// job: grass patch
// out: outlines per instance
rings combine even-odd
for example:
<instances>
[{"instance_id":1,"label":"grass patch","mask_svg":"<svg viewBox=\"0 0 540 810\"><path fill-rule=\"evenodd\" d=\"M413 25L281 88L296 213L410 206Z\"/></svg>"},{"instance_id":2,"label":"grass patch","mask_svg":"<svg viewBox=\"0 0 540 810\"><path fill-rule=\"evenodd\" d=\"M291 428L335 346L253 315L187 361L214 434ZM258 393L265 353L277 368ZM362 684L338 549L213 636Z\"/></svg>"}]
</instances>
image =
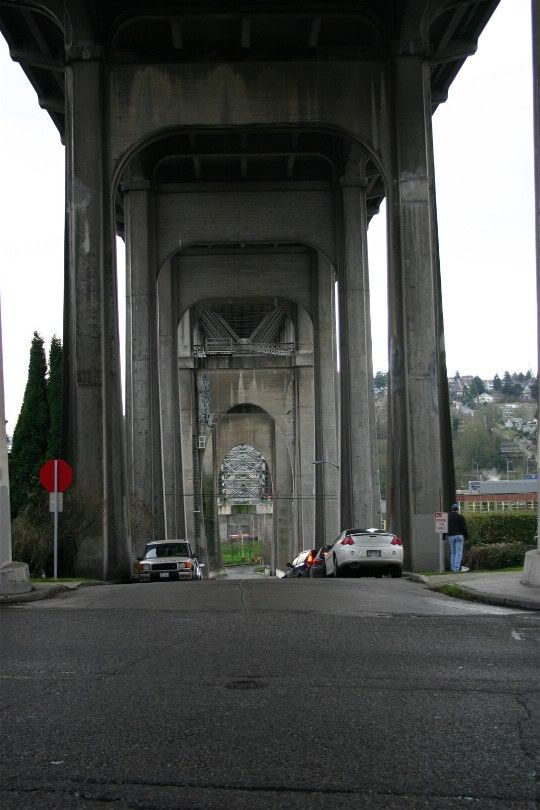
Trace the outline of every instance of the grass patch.
<instances>
[{"instance_id":1,"label":"grass patch","mask_svg":"<svg viewBox=\"0 0 540 810\"><path fill-rule=\"evenodd\" d=\"M464 600L477 602L480 601L477 597L470 593L464 590L457 585L453 584L446 584L434 589L438 592L446 594L446 595Z\"/></svg>"},{"instance_id":2,"label":"grass patch","mask_svg":"<svg viewBox=\"0 0 540 810\"><path fill-rule=\"evenodd\" d=\"M519 572L523 571L523 565L517 566L504 567L496 569L488 569L484 568L471 570L467 572L456 573L456 575L462 576L465 574L475 574L488 573L493 574L509 572ZM431 577L436 576L450 575L455 572L447 571L442 572L438 571L424 571L420 572L421 575Z\"/></svg>"},{"instance_id":3,"label":"grass patch","mask_svg":"<svg viewBox=\"0 0 540 810\"><path fill-rule=\"evenodd\" d=\"M259 541L256 540L252 541L245 541L242 548L241 543L235 544L221 543L221 558L223 566L249 565L263 557L263 543Z\"/></svg>"}]
</instances>

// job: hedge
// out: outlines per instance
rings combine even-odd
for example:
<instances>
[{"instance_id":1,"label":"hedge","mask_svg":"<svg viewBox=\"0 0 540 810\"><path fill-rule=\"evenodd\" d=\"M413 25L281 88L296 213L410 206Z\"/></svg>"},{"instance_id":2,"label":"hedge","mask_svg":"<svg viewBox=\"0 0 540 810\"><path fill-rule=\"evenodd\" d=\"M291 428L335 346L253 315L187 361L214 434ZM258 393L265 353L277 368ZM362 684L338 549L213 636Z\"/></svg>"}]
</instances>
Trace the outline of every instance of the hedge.
<instances>
[{"instance_id":1,"label":"hedge","mask_svg":"<svg viewBox=\"0 0 540 810\"><path fill-rule=\"evenodd\" d=\"M463 513L469 528L469 537L465 544L466 548L483 545L505 543L520 543L533 546L535 536L537 532L537 516L536 511L529 511Z\"/></svg>"},{"instance_id":2,"label":"hedge","mask_svg":"<svg viewBox=\"0 0 540 810\"><path fill-rule=\"evenodd\" d=\"M473 546L466 550L463 559L463 564L473 570L483 569L490 570L494 570L502 568L521 566L524 564L524 558L526 551L531 550L536 548L536 546L518 542L512 543L496 543L479 545Z\"/></svg>"}]
</instances>

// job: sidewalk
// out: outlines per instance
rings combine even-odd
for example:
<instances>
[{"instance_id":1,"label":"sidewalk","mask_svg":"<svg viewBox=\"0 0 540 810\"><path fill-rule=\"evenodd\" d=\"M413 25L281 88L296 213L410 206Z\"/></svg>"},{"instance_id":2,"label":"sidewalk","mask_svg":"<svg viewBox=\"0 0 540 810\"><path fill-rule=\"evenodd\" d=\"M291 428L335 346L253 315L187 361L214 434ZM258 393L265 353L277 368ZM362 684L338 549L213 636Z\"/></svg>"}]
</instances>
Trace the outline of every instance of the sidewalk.
<instances>
[{"instance_id":1,"label":"sidewalk","mask_svg":"<svg viewBox=\"0 0 540 810\"><path fill-rule=\"evenodd\" d=\"M33 583L32 590L25 593L18 593L7 595L0 595L0 606L5 605L35 601L52 598L63 592L74 590L83 587L102 585L107 583L97 580L86 580L60 583L47 582L42 584L40 583Z\"/></svg>"},{"instance_id":2,"label":"sidewalk","mask_svg":"<svg viewBox=\"0 0 540 810\"><path fill-rule=\"evenodd\" d=\"M412 573L405 575L413 581L424 583L427 587L433 590L438 590L445 585L456 585L466 595L485 603L529 610L540 610L540 588L536 588L520 583L522 572L472 572L450 573L428 576Z\"/></svg>"}]
</instances>

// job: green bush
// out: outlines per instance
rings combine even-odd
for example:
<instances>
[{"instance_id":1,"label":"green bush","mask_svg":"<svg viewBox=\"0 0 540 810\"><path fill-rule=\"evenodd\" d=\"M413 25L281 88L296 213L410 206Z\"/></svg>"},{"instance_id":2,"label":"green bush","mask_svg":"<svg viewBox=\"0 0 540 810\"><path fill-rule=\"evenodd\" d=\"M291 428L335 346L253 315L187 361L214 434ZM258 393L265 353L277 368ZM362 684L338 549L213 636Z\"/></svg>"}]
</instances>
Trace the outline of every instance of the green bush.
<instances>
[{"instance_id":1,"label":"green bush","mask_svg":"<svg viewBox=\"0 0 540 810\"><path fill-rule=\"evenodd\" d=\"M48 576L53 576L53 516L49 510L49 495L43 491L12 521L13 558L27 563L32 576L40 577L43 572ZM91 536L97 533L100 523L100 511L86 500L82 500L72 492L67 492L64 497L63 512L59 514L58 535L58 572L60 576L70 576L76 573L77 556L80 544L86 536Z\"/></svg>"},{"instance_id":2,"label":"green bush","mask_svg":"<svg viewBox=\"0 0 540 810\"><path fill-rule=\"evenodd\" d=\"M533 544L537 529L537 518L536 511L483 512L475 513L468 512L464 513L469 529L469 536L466 544L466 548L480 545L506 543L514 543Z\"/></svg>"},{"instance_id":3,"label":"green bush","mask_svg":"<svg viewBox=\"0 0 540 810\"><path fill-rule=\"evenodd\" d=\"M519 542L508 542L504 543L495 543L471 546L464 554L463 564L473 570L477 570L481 569L492 570L523 565L525 553L529 550L536 548L536 546Z\"/></svg>"}]
</instances>

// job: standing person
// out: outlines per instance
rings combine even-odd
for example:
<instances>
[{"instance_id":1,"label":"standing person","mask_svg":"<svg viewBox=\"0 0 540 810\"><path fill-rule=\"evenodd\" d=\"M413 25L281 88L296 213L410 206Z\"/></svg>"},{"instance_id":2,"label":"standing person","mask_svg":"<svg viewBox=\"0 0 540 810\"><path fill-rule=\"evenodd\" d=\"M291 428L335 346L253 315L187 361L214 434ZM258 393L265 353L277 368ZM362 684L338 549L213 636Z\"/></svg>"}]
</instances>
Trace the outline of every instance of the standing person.
<instances>
[{"instance_id":1,"label":"standing person","mask_svg":"<svg viewBox=\"0 0 540 810\"><path fill-rule=\"evenodd\" d=\"M448 530L447 537L450 544L450 567L452 572L460 572L461 568L461 561L463 552L464 542L468 537L468 529L466 521L464 517L459 511L459 504L452 504L448 517Z\"/></svg>"}]
</instances>

